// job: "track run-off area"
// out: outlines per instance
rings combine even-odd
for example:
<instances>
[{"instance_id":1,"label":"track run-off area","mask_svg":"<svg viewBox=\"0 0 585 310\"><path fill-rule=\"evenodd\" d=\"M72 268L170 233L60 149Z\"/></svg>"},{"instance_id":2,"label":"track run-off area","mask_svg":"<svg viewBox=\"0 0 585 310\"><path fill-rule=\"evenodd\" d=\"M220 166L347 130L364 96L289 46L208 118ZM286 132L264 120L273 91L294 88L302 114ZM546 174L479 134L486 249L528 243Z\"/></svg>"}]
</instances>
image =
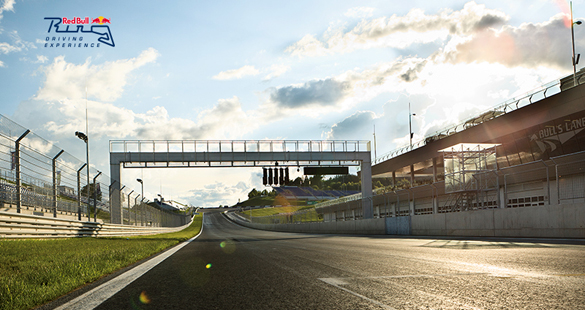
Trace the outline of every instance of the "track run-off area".
<instances>
[{"instance_id":1,"label":"track run-off area","mask_svg":"<svg viewBox=\"0 0 585 310\"><path fill-rule=\"evenodd\" d=\"M582 240L494 239L444 239L417 237L327 235L271 232L246 228L233 223L218 211L207 211L204 216L202 233L195 238L134 267L127 272L65 303L57 301L50 305L55 308L136 309L516 309L585 309L585 246Z\"/></svg>"}]
</instances>

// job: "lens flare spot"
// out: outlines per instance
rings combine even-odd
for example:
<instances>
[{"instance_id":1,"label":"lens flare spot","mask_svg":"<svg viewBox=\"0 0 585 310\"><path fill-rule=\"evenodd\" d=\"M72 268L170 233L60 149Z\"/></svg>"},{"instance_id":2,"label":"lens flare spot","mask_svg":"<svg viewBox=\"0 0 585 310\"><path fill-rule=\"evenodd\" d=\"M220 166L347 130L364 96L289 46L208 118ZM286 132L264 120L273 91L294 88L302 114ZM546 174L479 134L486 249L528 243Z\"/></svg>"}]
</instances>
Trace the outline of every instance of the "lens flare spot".
<instances>
[{"instance_id":1,"label":"lens flare spot","mask_svg":"<svg viewBox=\"0 0 585 310\"><path fill-rule=\"evenodd\" d=\"M236 249L236 245L233 240L229 239L225 240L220 243L220 246L224 253L228 254L232 254L235 250Z\"/></svg>"},{"instance_id":2,"label":"lens flare spot","mask_svg":"<svg viewBox=\"0 0 585 310\"><path fill-rule=\"evenodd\" d=\"M207 269L210 269L212 266L211 262L210 264L209 262L206 266Z\"/></svg>"},{"instance_id":3,"label":"lens flare spot","mask_svg":"<svg viewBox=\"0 0 585 310\"><path fill-rule=\"evenodd\" d=\"M144 304L148 304L150 303L150 299L149 298L146 294L145 291L142 291L139 297L140 302Z\"/></svg>"}]
</instances>

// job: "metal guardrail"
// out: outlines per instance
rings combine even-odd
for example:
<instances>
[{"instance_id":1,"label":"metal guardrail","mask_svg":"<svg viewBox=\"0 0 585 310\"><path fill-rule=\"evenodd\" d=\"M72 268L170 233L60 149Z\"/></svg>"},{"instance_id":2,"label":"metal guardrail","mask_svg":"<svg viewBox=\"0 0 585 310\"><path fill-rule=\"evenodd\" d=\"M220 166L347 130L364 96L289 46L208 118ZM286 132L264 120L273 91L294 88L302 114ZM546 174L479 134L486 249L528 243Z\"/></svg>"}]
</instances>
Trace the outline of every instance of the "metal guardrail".
<instances>
[{"instance_id":1,"label":"metal guardrail","mask_svg":"<svg viewBox=\"0 0 585 310\"><path fill-rule=\"evenodd\" d=\"M320 140L316 141L310 140L110 140L110 152L126 152L146 153L185 152L355 152L370 151L370 141L354 141Z\"/></svg>"},{"instance_id":2,"label":"metal guardrail","mask_svg":"<svg viewBox=\"0 0 585 310\"><path fill-rule=\"evenodd\" d=\"M78 214L78 220L88 217L90 209L96 208L100 212L109 212L112 195L110 191L111 178L93 168L89 169L90 177L94 181L87 182L87 168L84 161L79 159L38 135L23 127L4 116L0 115L0 205L16 206L18 212L22 208L40 209L44 212L53 213L53 218L63 214ZM122 185L121 199L123 203L125 223L137 225L176 226L183 224L185 215L163 210L147 205L148 200L139 195L140 190L132 190L131 186ZM84 142L79 140L80 148L84 147ZM87 191L91 194L88 198Z\"/></svg>"},{"instance_id":3,"label":"metal guardrail","mask_svg":"<svg viewBox=\"0 0 585 310\"><path fill-rule=\"evenodd\" d=\"M515 110L546 98L549 96L559 93L561 84L559 79L543 85L535 89L508 100L494 107L490 108L475 116L467 119L462 122L437 131L424 137L423 139L413 142L412 146L403 146L382 155L374 159L372 164L377 164L384 161L398 156L425 145L430 142L438 140L462 131ZM538 98L540 93L542 93L542 98ZM555 92L547 94L550 90Z\"/></svg>"},{"instance_id":4,"label":"metal guardrail","mask_svg":"<svg viewBox=\"0 0 585 310\"><path fill-rule=\"evenodd\" d=\"M59 238L82 237L119 236L146 235L173 232L179 231L189 226L191 222L185 225L171 228L151 227L142 227L122 225L105 224L94 222L86 222L71 220L51 218L40 216L7 212L0 212L0 239L7 238Z\"/></svg>"}]
</instances>

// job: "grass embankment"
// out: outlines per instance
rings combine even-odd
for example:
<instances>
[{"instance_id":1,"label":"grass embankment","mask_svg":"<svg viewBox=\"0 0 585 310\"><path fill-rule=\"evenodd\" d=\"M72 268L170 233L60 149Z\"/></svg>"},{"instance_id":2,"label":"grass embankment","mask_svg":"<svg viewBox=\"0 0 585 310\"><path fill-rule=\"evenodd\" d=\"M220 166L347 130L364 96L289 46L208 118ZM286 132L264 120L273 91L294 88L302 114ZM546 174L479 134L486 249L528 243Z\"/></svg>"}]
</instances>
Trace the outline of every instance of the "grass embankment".
<instances>
[{"instance_id":1,"label":"grass embankment","mask_svg":"<svg viewBox=\"0 0 585 310\"><path fill-rule=\"evenodd\" d=\"M145 236L110 238L80 238L37 240L0 240L0 309L28 309L55 299L87 283L93 282L103 276L141 260L188 239L199 233L201 228L202 215L197 215L189 227L179 232Z\"/></svg>"},{"instance_id":2,"label":"grass embankment","mask_svg":"<svg viewBox=\"0 0 585 310\"><path fill-rule=\"evenodd\" d=\"M272 207L256 209L243 211L242 213L249 217L251 212L254 217L267 216L285 213L289 213L294 212L301 210L307 209L314 208L313 206L285 206L281 207Z\"/></svg>"},{"instance_id":3,"label":"grass embankment","mask_svg":"<svg viewBox=\"0 0 585 310\"><path fill-rule=\"evenodd\" d=\"M297 206L301 206L306 205L306 200L288 200L284 198L280 197L261 196L257 196L249 199L238 204L232 207L237 207L260 206L284 206L288 205Z\"/></svg>"},{"instance_id":4,"label":"grass embankment","mask_svg":"<svg viewBox=\"0 0 585 310\"><path fill-rule=\"evenodd\" d=\"M314 206L285 206L281 207L273 207L257 209L243 211L241 214L245 217L250 218L250 213L255 219L258 217L264 217L281 214L285 214L299 211L306 210L306 214L302 215L299 214L294 216L291 220L294 222L309 222L322 221L318 214L315 210Z\"/></svg>"}]
</instances>

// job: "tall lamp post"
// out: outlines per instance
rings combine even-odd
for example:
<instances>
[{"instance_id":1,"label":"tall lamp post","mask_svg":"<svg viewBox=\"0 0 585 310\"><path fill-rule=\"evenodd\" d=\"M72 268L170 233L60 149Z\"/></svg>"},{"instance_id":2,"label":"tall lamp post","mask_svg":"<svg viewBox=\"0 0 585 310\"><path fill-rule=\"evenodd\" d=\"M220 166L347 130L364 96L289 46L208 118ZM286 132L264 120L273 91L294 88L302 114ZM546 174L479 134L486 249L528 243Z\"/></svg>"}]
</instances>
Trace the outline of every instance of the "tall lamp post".
<instances>
[{"instance_id":1,"label":"tall lamp post","mask_svg":"<svg viewBox=\"0 0 585 310\"><path fill-rule=\"evenodd\" d=\"M78 138L85 142L86 146L86 151L87 177L87 199L88 221L90 221L90 202L89 204L90 195L89 188L90 184L89 167L90 169L89 162L89 147L88 136L82 132L76 131L75 134Z\"/></svg>"},{"instance_id":2,"label":"tall lamp post","mask_svg":"<svg viewBox=\"0 0 585 310\"><path fill-rule=\"evenodd\" d=\"M575 56L575 52L574 31L574 25L580 25L583 23L580 21L573 22L572 1L570 3L571 18L571 22L572 48L572 61L574 73L573 76L573 82L574 82L573 86L577 86L576 71L576 65L578 64L579 58L579 53L576 58Z\"/></svg>"},{"instance_id":3,"label":"tall lamp post","mask_svg":"<svg viewBox=\"0 0 585 310\"><path fill-rule=\"evenodd\" d=\"M143 208L142 203L144 199L143 188L143 180L139 178L137 180L141 185L141 194L142 198L141 203L141 208L143 211ZM141 224L143 224L143 218L142 213L144 212L141 212Z\"/></svg>"},{"instance_id":4,"label":"tall lamp post","mask_svg":"<svg viewBox=\"0 0 585 310\"><path fill-rule=\"evenodd\" d=\"M411 113L411 105L409 101L409 129L410 147L411 151L412 149L412 142L413 134L411 126L411 122L412 116L416 116L416 114Z\"/></svg>"}]
</instances>

